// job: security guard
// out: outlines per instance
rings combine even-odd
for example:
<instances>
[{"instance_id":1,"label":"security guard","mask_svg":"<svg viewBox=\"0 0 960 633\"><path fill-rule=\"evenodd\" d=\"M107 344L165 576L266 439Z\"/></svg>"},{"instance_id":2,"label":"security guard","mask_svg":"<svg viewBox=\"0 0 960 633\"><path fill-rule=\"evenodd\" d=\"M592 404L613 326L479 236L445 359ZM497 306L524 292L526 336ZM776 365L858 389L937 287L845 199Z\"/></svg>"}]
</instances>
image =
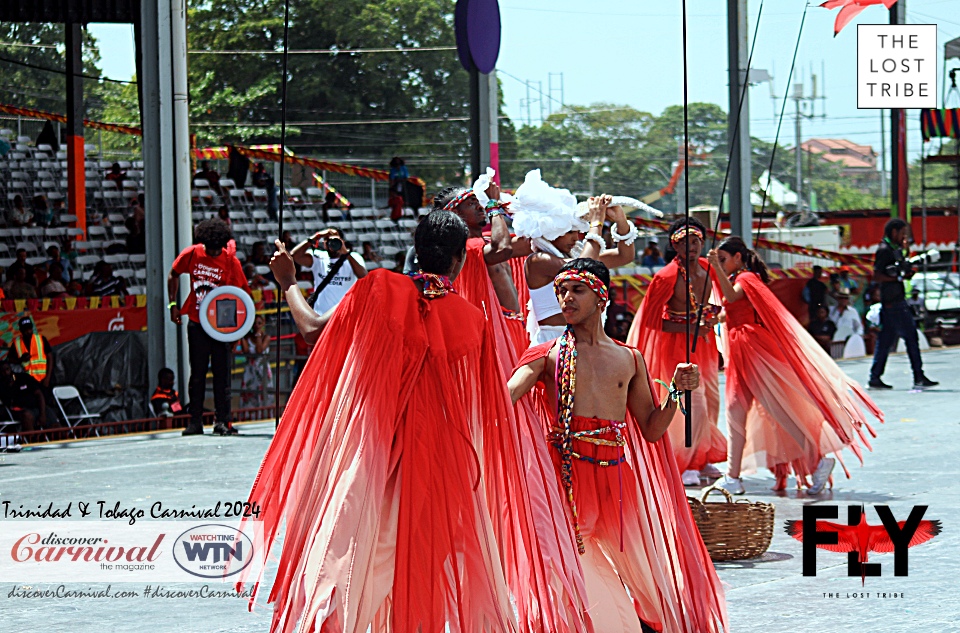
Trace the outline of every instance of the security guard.
<instances>
[{"instance_id":1,"label":"security guard","mask_svg":"<svg viewBox=\"0 0 960 633\"><path fill-rule=\"evenodd\" d=\"M14 337L8 353L8 360L23 365L24 371L40 383L45 389L49 388L53 362L52 349L48 340L40 334L34 332L34 328L32 320L28 315L20 319L19 326L20 334Z\"/></svg>"}]
</instances>

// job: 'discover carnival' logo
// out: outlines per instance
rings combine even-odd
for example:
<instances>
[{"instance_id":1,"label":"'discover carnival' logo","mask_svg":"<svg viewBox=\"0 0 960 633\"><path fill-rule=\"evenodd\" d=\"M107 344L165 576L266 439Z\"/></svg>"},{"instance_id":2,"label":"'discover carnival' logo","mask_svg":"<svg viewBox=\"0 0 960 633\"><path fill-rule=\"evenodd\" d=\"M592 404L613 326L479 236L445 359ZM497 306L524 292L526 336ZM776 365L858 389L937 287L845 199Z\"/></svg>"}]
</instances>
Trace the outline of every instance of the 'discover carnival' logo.
<instances>
[{"instance_id":1,"label":"'discover carnival' logo","mask_svg":"<svg viewBox=\"0 0 960 633\"><path fill-rule=\"evenodd\" d=\"M816 548L848 554L848 576L860 576L864 586L866 576L881 576L881 564L868 562L869 553L894 553L894 576L908 576L908 552L910 548L931 540L941 532L940 520L921 520L928 506L914 506L907 520L898 522L887 505L875 506L882 525L867 524L865 508L858 506L848 506L848 525L818 520L838 517L839 506L819 506L809 505L803 507L803 520L785 521L785 531L803 544L803 576L816 576Z\"/></svg>"},{"instance_id":2,"label":"'discover carnival' logo","mask_svg":"<svg viewBox=\"0 0 960 633\"><path fill-rule=\"evenodd\" d=\"M181 569L195 576L203 578L224 578L241 572L254 561L254 542L246 534L235 528L219 524L206 524L194 527L182 533L174 542L174 559Z\"/></svg>"}]
</instances>

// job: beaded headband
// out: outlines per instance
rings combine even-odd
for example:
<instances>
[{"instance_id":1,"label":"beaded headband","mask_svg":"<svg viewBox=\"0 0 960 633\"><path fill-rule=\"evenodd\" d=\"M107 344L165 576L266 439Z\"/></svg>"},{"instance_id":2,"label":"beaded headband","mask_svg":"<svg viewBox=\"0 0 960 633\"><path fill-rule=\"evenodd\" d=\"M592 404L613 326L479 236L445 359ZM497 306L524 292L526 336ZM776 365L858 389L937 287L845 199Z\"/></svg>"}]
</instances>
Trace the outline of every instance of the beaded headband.
<instances>
[{"instance_id":1,"label":"beaded headband","mask_svg":"<svg viewBox=\"0 0 960 633\"><path fill-rule=\"evenodd\" d=\"M475 198L475 193L471 190L468 189L463 192L448 202L443 208L444 211L452 211L460 204L473 195Z\"/></svg>"},{"instance_id":2,"label":"beaded headband","mask_svg":"<svg viewBox=\"0 0 960 633\"><path fill-rule=\"evenodd\" d=\"M577 281L589 287L592 291L596 293L600 299L605 304L608 300L608 292L607 288L597 276L589 272L567 269L559 273L554 280L554 288L559 300L561 293L561 285L567 281Z\"/></svg>"},{"instance_id":3,"label":"beaded headband","mask_svg":"<svg viewBox=\"0 0 960 633\"><path fill-rule=\"evenodd\" d=\"M670 243L675 244L683 240L688 234L692 237L696 237L703 240L704 236L703 232L697 227L689 225L684 225L677 229L670 237Z\"/></svg>"}]
</instances>

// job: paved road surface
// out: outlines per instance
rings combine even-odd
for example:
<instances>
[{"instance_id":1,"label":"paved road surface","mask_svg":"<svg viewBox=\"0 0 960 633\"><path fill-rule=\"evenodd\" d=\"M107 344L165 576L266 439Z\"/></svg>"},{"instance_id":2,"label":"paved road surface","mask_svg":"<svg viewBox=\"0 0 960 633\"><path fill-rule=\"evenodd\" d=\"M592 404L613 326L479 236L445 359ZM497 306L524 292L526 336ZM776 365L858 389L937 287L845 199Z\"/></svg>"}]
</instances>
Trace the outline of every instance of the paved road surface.
<instances>
[{"instance_id":1,"label":"paved road surface","mask_svg":"<svg viewBox=\"0 0 960 633\"><path fill-rule=\"evenodd\" d=\"M893 392L872 393L887 416L861 469L851 454L846 457L853 479L836 478L836 489L814 499L792 489L785 494L772 493L773 477L765 471L746 478L747 498L775 503L777 527L770 551L760 560L718 564L719 575L726 584L731 629L738 632L815 632L898 633L908 631L960 631L960 601L954 591L960 554L960 503L958 437L960 421L960 349L924 352L926 373L943 384L936 391L909 393L910 373L905 355L892 356L884 379L897 387ZM30 506L74 499L146 506L158 500L169 506L211 506L218 501L244 499L261 458L272 436L273 423L242 425L242 437L182 437L172 433L49 446L13 455L0 455L0 500ZM103 631L165 633L266 632L270 613L265 607L249 614L245 601L226 599L53 600L7 597L13 584L0 577L0 631L99 633ZM839 504L842 522L848 505L866 504L869 522L880 523L873 504L886 504L902 520L914 505L929 505L926 518L941 519L944 532L929 543L909 550L909 577L893 577L893 554L873 555L870 561L882 563L883 576L866 580L846 577L846 556L827 552L818 554L816 578L802 576L802 545L782 532L783 520L800 518L806 504ZM854 377L866 383L869 360L845 362L844 369Z\"/></svg>"}]
</instances>

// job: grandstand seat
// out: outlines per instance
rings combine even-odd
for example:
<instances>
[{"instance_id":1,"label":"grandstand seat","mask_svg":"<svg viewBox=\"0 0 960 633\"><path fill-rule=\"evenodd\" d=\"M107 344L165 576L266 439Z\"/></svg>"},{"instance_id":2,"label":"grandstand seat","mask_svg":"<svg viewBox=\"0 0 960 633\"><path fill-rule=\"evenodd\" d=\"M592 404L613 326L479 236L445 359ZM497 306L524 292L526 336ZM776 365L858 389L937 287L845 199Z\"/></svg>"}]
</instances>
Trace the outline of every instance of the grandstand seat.
<instances>
[{"instance_id":1,"label":"grandstand seat","mask_svg":"<svg viewBox=\"0 0 960 633\"><path fill-rule=\"evenodd\" d=\"M133 269L125 268L114 267L114 275L128 281L128 282L134 278L134 273ZM103 259L106 261L106 258Z\"/></svg>"},{"instance_id":2,"label":"grandstand seat","mask_svg":"<svg viewBox=\"0 0 960 633\"><path fill-rule=\"evenodd\" d=\"M93 163L98 167L103 170L107 170L112 168L112 163L109 161L102 160L98 162L96 161L88 161L89 163Z\"/></svg>"},{"instance_id":3,"label":"grandstand seat","mask_svg":"<svg viewBox=\"0 0 960 633\"><path fill-rule=\"evenodd\" d=\"M269 275L271 272L269 267L265 265L260 265L255 267L255 273L262 275Z\"/></svg>"},{"instance_id":4,"label":"grandstand seat","mask_svg":"<svg viewBox=\"0 0 960 633\"><path fill-rule=\"evenodd\" d=\"M48 239L59 239L65 237L67 234L67 227L57 227L55 228L46 228L44 231L44 237Z\"/></svg>"},{"instance_id":5,"label":"grandstand seat","mask_svg":"<svg viewBox=\"0 0 960 633\"><path fill-rule=\"evenodd\" d=\"M118 163L121 169L126 170L133 168L131 162L127 161L124 161L120 160L122 161L118 161Z\"/></svg>"},{"instance_id":6,"label":"grandstand seat","mask_svg":"<svg viewBox=\"0 0 960 633\"><path fill-rule=\"evenodd\" d=\"M263 210L254 210L252 213L253 220L260 222L269 221L269 215Z\"/></svg>"},{"instance_id":7,"label":"grandstand seat","mask_svg":"<svg viewBox=\"0 0 960 633\"><path fill-rule=\"evenodd\" d=\"M228 194L231 204L233 204L245 207L250 204L246 198L245 191L240 189L229 189Z\"/></svg>"},{"instance_id":8,"label":"grandstand seat","mask_svg":"<svg viewBox=\"0 0 960 633\"><path fill-rule=\"evenodd\" d=\"M103 261L112 265L116 265L122 263L126 263L129 259L129 254L111 254L104 256Z\"/></svg>"},{"instance_id":9,"label":"grandstand seat","mask_svg":"<svg viewBox=\"0 0 960 633\"><path fill-rule=\"evenodd\" d=\"M105 227L99 226L89 226L87 229L87 234L89 238L94 239L105 239L107 232Z\"/></svg>"},{"instance_id":10,"label":"grandstand seat","mask_svg":"<svg viewBox=\"0 0 960 633\"><path fill-rule=\"evenodd\" d=\"M100 180L100 188L104 190L117 190L119 185L113 180Z\"/></svg>"},{"instance_id":11,"label":"grandstand seat","mask_svg":"<svg viewBox=\"0 0 960 633\"><path fill-rule=\"evenodd\" d=\"M247 215L244 211L229 211L228 214L229 219L233 222L244 220L246 219Z\"/></svg>"},{"instance_id":12,"label":"grandstand seat","mask_svg":"<svg viewBox=\"0 0 960 633\"><path fill-rule=\"evenodd\" d=\"M315 232L321 230L323 227L323 222L316 220L310 220L305 222L304 223L304 230L311 232Z\"/></svg>"},{"instance_id":13,"label":"grandstand seat","mask_svg":"<svg viewBox=\"0 0 960 633\"><path fill-rule=\"evenodd\" d=\"M378 263L380 267L389 270L394 270L396 267L396 263L394 260L386 259Z\"/></svg>"},{"instance_id":14,"label":"grandstand seat","mask_svg":"<svg viewBox=\"0 0 960 633\"><path fill-rule=\"evenodd\" d=\"M196 189L206 189L210 187L209 181L206 179L197 178L193 180L193 184Z\"/></svg>"},{"instance_id":15,"label":"grandstand seat","mask_svg":"<svg viewBox=\"0 0 960 633\"><path fill-rule=\"evenodd\" d=\"M146 286L128 286L127 291L129 295L146 295Z\"/></svg>"},{"instance_id":16,"label":"grandstand seat","mask_svg":"<svg viewBox=\"0 0 960 633\"><path fill-rule=\"evenodd\" d=\"M76 223L78 220L77 216L72 214L61 214L60 218L61 224L69 224ZM67 235L71 236L78 235L83 235L83 231L80 229L72 228L68 228Z\"/></svg>"},{"instance_id":17,"label":"grandstand seat","mask_svg":"<svg viewBox=\"0 0 960 633\"><path fill-rule=\"evenodd\" d=\"M236 184L232 179L224 177L219 180L219 185L222 190L232 189L236 188Z\"/></svg>"},{"instance_id":18,"label":"grandstand seat","mask_svg":"<svg viewBox=\"0 0 960 633\"><path fill-rule=\"evenodd\" d=\"M130 263L136 266L137 264L141 265L145 265L146 255L144 254L130 254L129 259Z\"/></svg>"},{"instance_id":19,"label":"grandstand seat","mask_svg":"<svg viewBox=\"0 0 960 633\"><path fill-rule=\"evenodd\" d=\"M257 188L253 188L252 193L253 199L255 204L261 204L266 205L268 201L266 189Z\"/></svg>"},{"instance_id":20,"label":"grandstand seat","mask_svg":"<svg viewBox=\"0 0 960 633\"><path fill-rule=\"evenodd\" d=\"M28 255L35 254L39 251L38 247L35 243L31 242L17 242L15 245L15 249L18 250L22 249L26 251Z\"/></svg>"},{"instance_id":21,"label":"grandstand seat","mask_svg":"<svg viewBox=\"0 0 960 633\"><path fill-rule=\"evenodd\" d=\"M53 396L68 427L72 429L79 424L93 424L100 420L100 414L96 413L90 414L78 391L73 385L60 385L53 387L52 392ZM65 405L75 400L78 402L78 409L72 414L68 414ZM95 434L99 435L99 431L95 430Z\"/></svg>"},{"instance_id":22,"label":"grandstand seat","mask_svg":"<svg viewBox=\"0 0 960 633\"><path fill-rule=\"evenodd\" d=\"M120 213L113 212L107 214L107 219L110 224L123 224L125 220L124 216Z\"/></svg>"},{"instance_id":23,"label":"grandstand seat","mask_svg":"<svg viewBox=\"0 0 960 633\"><path fill-rule=\"evenodd\" d=\"M419 223L415 220L407 218L403 218L399 220L398 225L400 228L410 230L415 230Z\"/></svg>"},{"instance_id":24,"label":"grandstand seat","mask_svg":"<svg viewBox=\"0 0 960 633\"><path fill-rule=\"evenodd\" d=\"M358 235L355 233L349 232L345 232L344 237L347 241L352 243L353 244L357 243Z\"/></svg>"},{"instance_id":25,"label":"grandstand seat","mask_svg":"<svg viewBox=\"0 0 960 633\"><path fill-rule=\"evenodd\" d=\"M384 245L380 250L382 255L386 258L391 258L396 256L400 251L405 250L395 246Z\"/></svg>"},{"instance_id":26,"label":"grandstand seat","mask_svg":"<svg viewBox=\"0 0 960 633\"><path fill-rule=\"evenodd\" d=\"M392 220L388 219L379 219L374 222L375 227L378 229L392 229L396 226Z\"/></svg>"},{"instance_id":27,"label":"grandstand seat","mask_svg":"<svg viewBox=\"0 0 960 633\"><path fill-rule=\"evenodd\" d=\"M352 228L357 231L367 231L375 229L376 227L374 222L370 220L359 220L351 222Z\"/></svg>"},{"instance_id":28,"label":"grandstand seat","mask_svg":"<svg viewBox=\"0 0 960 633\"><path fill-rule=\"evenodd\" d=\"M31 266L38 266L44 264L47 260L47 256L34 256L26 258L26 263Z\"/></svg>"},{"instance_id":29,"label":"grandstand seat","mask_svg":"<svg viewBox=\"0 0 960 633\"><path fill-rule=\"evenodd\" d=\"M101 258L97 255L79 255L76 259L76 265L82 269L85 269L91 267L97 263Z\"/></svg>"},{"instance_id":30,"label":"grandstand seat","mask_svg":"<svg viewBox=\"0 0 960 633\"><path fill-rule=\"evenodd\" d=\"M118 239L125 239L129 234L129 230L126 226L122 225L116 225L118 226L113 226L111 230L113 238Z\"/></svg>"}]
</instances>

